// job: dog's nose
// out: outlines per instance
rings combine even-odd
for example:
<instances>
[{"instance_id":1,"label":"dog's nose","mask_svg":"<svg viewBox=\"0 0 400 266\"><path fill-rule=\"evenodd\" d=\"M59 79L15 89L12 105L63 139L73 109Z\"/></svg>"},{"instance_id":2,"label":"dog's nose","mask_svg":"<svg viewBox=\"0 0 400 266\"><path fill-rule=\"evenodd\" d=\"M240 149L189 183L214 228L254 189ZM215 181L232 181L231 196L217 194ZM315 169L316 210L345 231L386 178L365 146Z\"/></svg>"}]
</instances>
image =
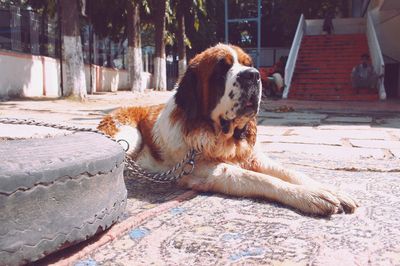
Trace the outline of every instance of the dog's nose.
<instances>
[{"instance_id":1,"label":"dog's nose","mask_svg":"<svg viewBox=\"0 0 400 266\"><path fill-rule=\"evenodd\" d=\"M249 69L244 70L238 73L238 79L241 81L255 81L259 80L260 76L259 71L257 69L253 68L249 68Z\"/></svg>"}]
</instances>

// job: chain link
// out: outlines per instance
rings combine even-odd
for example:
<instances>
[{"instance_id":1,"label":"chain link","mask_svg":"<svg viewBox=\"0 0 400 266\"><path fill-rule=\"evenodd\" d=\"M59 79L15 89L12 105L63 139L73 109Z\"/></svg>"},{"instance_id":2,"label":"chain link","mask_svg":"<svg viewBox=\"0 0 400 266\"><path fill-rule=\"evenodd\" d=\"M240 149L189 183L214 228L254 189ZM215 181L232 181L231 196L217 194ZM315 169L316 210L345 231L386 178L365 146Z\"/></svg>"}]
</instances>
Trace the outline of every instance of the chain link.
<instances>
[{"instance_id":1,"label":"chain link","mask_svg":"<svg viewBox=\"0 0 400 266\"><path fill-rule=\"evenodd\" d=\"M169 183L174 182L181 178L182 176L191 174L193 172L195 165L195 160L196 156L201 153L192 148L179 163L167 171L160 173L150 173L145 170L138 165L135 161L126 154L124 161L126 168L130 171L129 176L134 175L137 177L143 178L153 182L160 183ZM69 126L52 123L35 121L36 120L20 119L0 118L0 123L4 124L23 125L27 125L40 126L58 129L71 131L78 132L89 132L99 134L106 137L111 140L121 145L121 142L126 144L129 149L129 144L126 140L120 139L121 140L116 140L111 137L103 132L96 129L88 128L81 128L73 126ZM128 150L126 147L124 150Z\"/></svg>"}]
</instances>

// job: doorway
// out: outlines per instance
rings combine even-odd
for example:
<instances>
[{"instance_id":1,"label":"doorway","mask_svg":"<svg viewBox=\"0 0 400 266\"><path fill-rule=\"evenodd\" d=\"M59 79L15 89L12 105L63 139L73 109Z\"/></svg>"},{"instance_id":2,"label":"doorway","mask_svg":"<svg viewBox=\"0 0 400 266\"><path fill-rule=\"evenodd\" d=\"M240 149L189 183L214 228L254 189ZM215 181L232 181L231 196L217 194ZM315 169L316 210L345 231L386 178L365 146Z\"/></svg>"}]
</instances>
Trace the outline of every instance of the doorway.
<instances>
[{"instance_id":1,"label":"doorway","mask_svg":"<svg viewBox=\"0 0 400 266\"><path fill-rule=\"evenodd\" d=\"M388 99L400 98L399 78L400 70L400 64L398 63L389 63L385 64L385 74L384 83L386 91L387 97Z\"/></svg>"}]
</instances>

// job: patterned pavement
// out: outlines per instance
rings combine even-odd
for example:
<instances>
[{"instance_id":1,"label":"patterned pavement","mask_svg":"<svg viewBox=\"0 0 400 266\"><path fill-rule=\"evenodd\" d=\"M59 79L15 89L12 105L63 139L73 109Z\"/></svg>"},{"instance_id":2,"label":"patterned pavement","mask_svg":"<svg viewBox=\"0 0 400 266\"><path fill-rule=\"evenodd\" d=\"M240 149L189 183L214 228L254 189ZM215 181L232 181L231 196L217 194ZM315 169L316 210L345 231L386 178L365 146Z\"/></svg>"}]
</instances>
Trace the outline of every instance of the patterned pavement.
<instances>
[{"instance_id":1,"label":"patterned pavement","mask_svg":"<svg viewBox=\"0 0 400 266\"><path fill-rule=\"evenodd\" d=\"M266 152L279 161L293 168L303 171L323 183L330 184L355 196L362 205L353 215L335 215L328 219L301 215L294 210L263 200L236 198L212 194L201 194L149 219L127 231L123 236L77 261L75 265L180 265L348 265L400 265L400 226L400 162L400 158L396 152L399 147L400 116L396 114L377 117L373 114L364 115L305 113L270 113L265 111L260 114L260 140ZM136 201L135 194L151 194L153 190L128 183L132 201Z\"/></svg>"}]
</instances>

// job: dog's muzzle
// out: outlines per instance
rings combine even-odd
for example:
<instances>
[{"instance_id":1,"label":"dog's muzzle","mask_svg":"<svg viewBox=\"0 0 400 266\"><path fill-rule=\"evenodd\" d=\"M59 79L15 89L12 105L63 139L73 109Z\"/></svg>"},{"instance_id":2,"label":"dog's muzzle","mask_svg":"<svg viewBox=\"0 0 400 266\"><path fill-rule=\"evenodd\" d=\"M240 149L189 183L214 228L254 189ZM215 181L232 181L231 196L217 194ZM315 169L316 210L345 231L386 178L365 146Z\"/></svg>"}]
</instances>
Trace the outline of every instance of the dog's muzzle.
<instances>
[{"instance_id":1,"label":"dog's muzzle","mask_svg":"<svg viewBox=\"0 0 400 266\"><path fill-rule=\"evenodd\" d=\"M251 116L255 115L258 111L259 107L259 100L261 87L260 86L260 75L257 69L253 68L249 68L238 73L237 80L241 87L241 96L239 99L240 108L237 113L237 115L242 116Z\"/></svg>"}]
</instances>

